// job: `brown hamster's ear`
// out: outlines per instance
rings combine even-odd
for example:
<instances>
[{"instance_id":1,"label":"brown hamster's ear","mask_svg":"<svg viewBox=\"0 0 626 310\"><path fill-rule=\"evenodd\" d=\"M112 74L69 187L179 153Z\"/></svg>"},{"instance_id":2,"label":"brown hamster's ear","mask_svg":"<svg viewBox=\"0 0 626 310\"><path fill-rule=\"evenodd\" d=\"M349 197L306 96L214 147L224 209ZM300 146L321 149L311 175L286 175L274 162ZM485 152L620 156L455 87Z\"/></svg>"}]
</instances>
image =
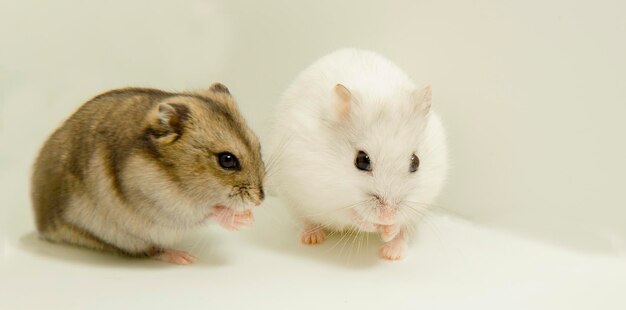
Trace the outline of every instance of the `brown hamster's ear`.
<instances>
[{"instance_id":1,"label":"brown hamster's ear","mask_svg":"<svg viewBox=\"0 0 626 310\"><path fill-rule=\"evenodd\" d=\"M157 135L157 140L164 143L168 143L172 142L182 134L185 124L190 116L190 111L186 104L162 102L157 105L155 113L156 117L153 117L152 121L152 126L158 134Z\"/></svg>"},{"instance_id":2,"label":"brown hamster's ear","mask_svg":"<svg viewBox=\"0 0 626 310\"><path fill-rule=\"evenodd\" d=\"M231 95L229 89L224 85L220 83L213 83L209 88L211 91L219 93L224 93L226 94Z\"/></svg>"},{"instance_id":3,"label":"brown hamster's ear","mask_svg":"<svg viewBox=\"0 0 626 310\"><path fill-rule=\"evenodd\" d=\"M352 103L352 94L344 85L340 84L335 84L334 91L336 96L337 104L337 110L339 119L343 119L347 118L350 112Z\"/></svg>"},{"instance_id":4,"label":"brown hamster's ear","mask_svg":"<svg viewBox=\"0 0 626 310\"><path fill-rule=\"evenodd\" d=\"M426 115L430 111L432 100L432 90L430 86L426 86L425 88L420 91L416 91L415 97L417 101L416 104L416 112L422 115Z\"/></svg>"}]
</instances>

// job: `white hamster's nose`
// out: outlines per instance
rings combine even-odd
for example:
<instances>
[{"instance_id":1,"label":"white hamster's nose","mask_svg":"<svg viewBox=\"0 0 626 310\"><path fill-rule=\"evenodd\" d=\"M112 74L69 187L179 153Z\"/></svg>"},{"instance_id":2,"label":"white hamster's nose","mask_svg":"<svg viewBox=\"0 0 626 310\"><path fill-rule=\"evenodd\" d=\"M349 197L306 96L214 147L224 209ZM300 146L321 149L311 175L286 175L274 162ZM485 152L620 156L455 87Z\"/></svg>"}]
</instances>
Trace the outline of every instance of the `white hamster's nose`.
<instances>
[{"instance_id":1,"label":"white hamster's nose","mask_svg":"<svg viewBox=\"0 0 626 310\"><path fill-rule=\"evenodd\" d=\"M380 205L384 204L384 200L380 195L376 194L372 194L374 193L370 194L379 204Z\"/></svg>"},{"instance_id":2,"label":"white hamster's nose","mask_svg":"<svg viewBox=\"0 0 626 310\"><path fill-rule=\"evenodd\" d=\"M372 196L378 203L377 210L377 214L380 220L384 222L392 221L395 217L395 212L396 214L395 208L394 208L388 203L386 199L385 199L379 195L375 194L372 194Z\"/></svg>"}]
</instances>

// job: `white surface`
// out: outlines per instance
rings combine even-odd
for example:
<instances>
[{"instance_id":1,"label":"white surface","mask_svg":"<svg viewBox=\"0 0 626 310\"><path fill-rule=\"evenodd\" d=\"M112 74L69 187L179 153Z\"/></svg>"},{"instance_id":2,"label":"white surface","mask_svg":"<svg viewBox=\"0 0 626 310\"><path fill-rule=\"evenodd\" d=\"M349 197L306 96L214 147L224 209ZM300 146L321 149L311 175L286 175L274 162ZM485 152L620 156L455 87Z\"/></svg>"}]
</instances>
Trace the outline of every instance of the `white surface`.
<instances>
[{"instance_id":1,"label":"white surface","mask_svg":"<svg viewBox=\"0 0 626 310\"><path fill-rule=\"evenodd\" d=\"M626 1L388 1L366 6L359 1L258 1L176 1L109 1L105 2L12 0L0 2L0 251L0 309L28 306L140 305L153 308L187 305L201 307L257 304L315 308L318 304L374 307L417 304L433 307L469 308L624 308L626 233L626 199L623 194L626 151L624 139L626 107ZM295 231L278 204L271 199L258 213L258 226L249 231L231 235L212 227L204 237L180 243L198 253L203 261L189 268L119 259L69 248L55 247L35 240L28 196L28 170L43 139L82 102L105 89L130 85L175 89L204 87L214 80L222 81L234 92L249 123L265 142L275 102L293 77L313 60L337 48L349 46L372 49L392 59L420 83L430 82L434 90L434 108L439 111L449 131L453 170L439 207L467 217L473 224L455 218L435 217L432 221L439 235L426 226L405 262L390 264L375 259L375 248L347 251L328 250L337 239L319 249L303 248L296 244Z\"/></svg>"},{"instance_id":2,"label":"white surface","mask_svg":"<svg viewBox=\"0 0 626 310\"><path fill-rule=\"evenodd\" d=\"M181 242L181 248L193 251L200 260L193 266L174 266L155 261L125 259L41 242L26 228L18 240L8 242L2 268L0 308L86 308L91 309L140 308L161 309L186 308L243 309L319 309L323 304L329 308L368 309L623 309L626 305L622 295L626 284L626 266L621 259L577 253L524 240L495 231L483 229L464 221L436 213L425 222L405 262L388 262L377 259L377 248L381 243L373 234L367 237L335 236L318 246L301 246L297 240L298 229L280 204L271 198L263 208L257 211L257 224L254 229L237 233L225 232L214 225L206 232Z\"/></svg>"}]
</instances>

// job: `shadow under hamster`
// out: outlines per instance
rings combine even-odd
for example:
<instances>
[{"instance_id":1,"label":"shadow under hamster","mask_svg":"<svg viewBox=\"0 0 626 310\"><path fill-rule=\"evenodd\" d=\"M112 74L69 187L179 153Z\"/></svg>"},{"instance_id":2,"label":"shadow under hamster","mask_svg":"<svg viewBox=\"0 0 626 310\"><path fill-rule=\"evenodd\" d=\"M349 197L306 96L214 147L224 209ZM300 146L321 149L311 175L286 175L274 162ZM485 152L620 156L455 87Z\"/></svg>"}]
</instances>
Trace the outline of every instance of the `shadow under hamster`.
<instances>
[{"instance_id":1,"label":"shadow under hamster","mask_svg":"<svg viewBox=\"0 0 626 310\"><path fill-rule=\"evenodd\" d=\"M39 237L38 233L33 231L20 237L18 245L23 250L37 256L43 256L61 261L105 268L114 267L118 267L136 269L163 269L176 268L178 265L164 263L155 259L147 258L136 258L113 254L66 244L58 243L52 243ZM210 250L206 250L197 252L199 259L193 266L200 266L215 267L227 264L228 260L223 256ZM203 243L210 243L210 240L206 240L206 236L194 236L185 240L192 244Z\"/></svg>"},{"instance_id":2,"label":"shadow under hamster","mask_svg":"<svg viewBox=\"0 0 626 310\"><path fill-rule=\"evenodd\" d=\"M261 208L255 212L256 218L256 223L254 228L248 232L242 234L241 238L250 241L248 245L265 248L270 250L292 256L303 257L310 260L353 269L366 269L377 265L387 263L378 257L378 251L383 242L378 235L369 233L341 232L329 233L328 237L323 243L315 245L305 245L301 243L298 236L300 227L287 211L284 206L275 199L268 199L267 203Z\"/></svg>"}]
</instances>

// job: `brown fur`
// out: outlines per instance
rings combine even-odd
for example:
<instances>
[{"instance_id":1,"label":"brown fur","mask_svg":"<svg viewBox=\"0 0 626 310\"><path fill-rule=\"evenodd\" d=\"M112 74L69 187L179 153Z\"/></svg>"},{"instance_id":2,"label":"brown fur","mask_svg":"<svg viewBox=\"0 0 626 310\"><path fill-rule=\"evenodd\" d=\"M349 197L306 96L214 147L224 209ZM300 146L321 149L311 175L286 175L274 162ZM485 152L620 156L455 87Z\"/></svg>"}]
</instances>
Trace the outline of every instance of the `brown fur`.
<instances>
[{"instance_id":1,"label":"brown fur","mask_svg":"<svg viewBox=\"0 0 626 310\"><path fill-rule=\"evenodd\" d=\"M258 139L246 124L227 88L220 84L215 84L208 90L191 93L171 93L153 89L131 88L115 90L97 96L83 105L51 135L44 145L35 163L32 181L32 198L37 228L42 236L52 241L69 243L101 250L136 256L153 255L166 246L176 234L202 223L214 205L222 204L239 210L261 202L264 196L262 186L264 171ZM243 168L239 171L225 170L220 167L216 155L222 152L229 152L237 156Z\"/></svg>"}]
</instances>

